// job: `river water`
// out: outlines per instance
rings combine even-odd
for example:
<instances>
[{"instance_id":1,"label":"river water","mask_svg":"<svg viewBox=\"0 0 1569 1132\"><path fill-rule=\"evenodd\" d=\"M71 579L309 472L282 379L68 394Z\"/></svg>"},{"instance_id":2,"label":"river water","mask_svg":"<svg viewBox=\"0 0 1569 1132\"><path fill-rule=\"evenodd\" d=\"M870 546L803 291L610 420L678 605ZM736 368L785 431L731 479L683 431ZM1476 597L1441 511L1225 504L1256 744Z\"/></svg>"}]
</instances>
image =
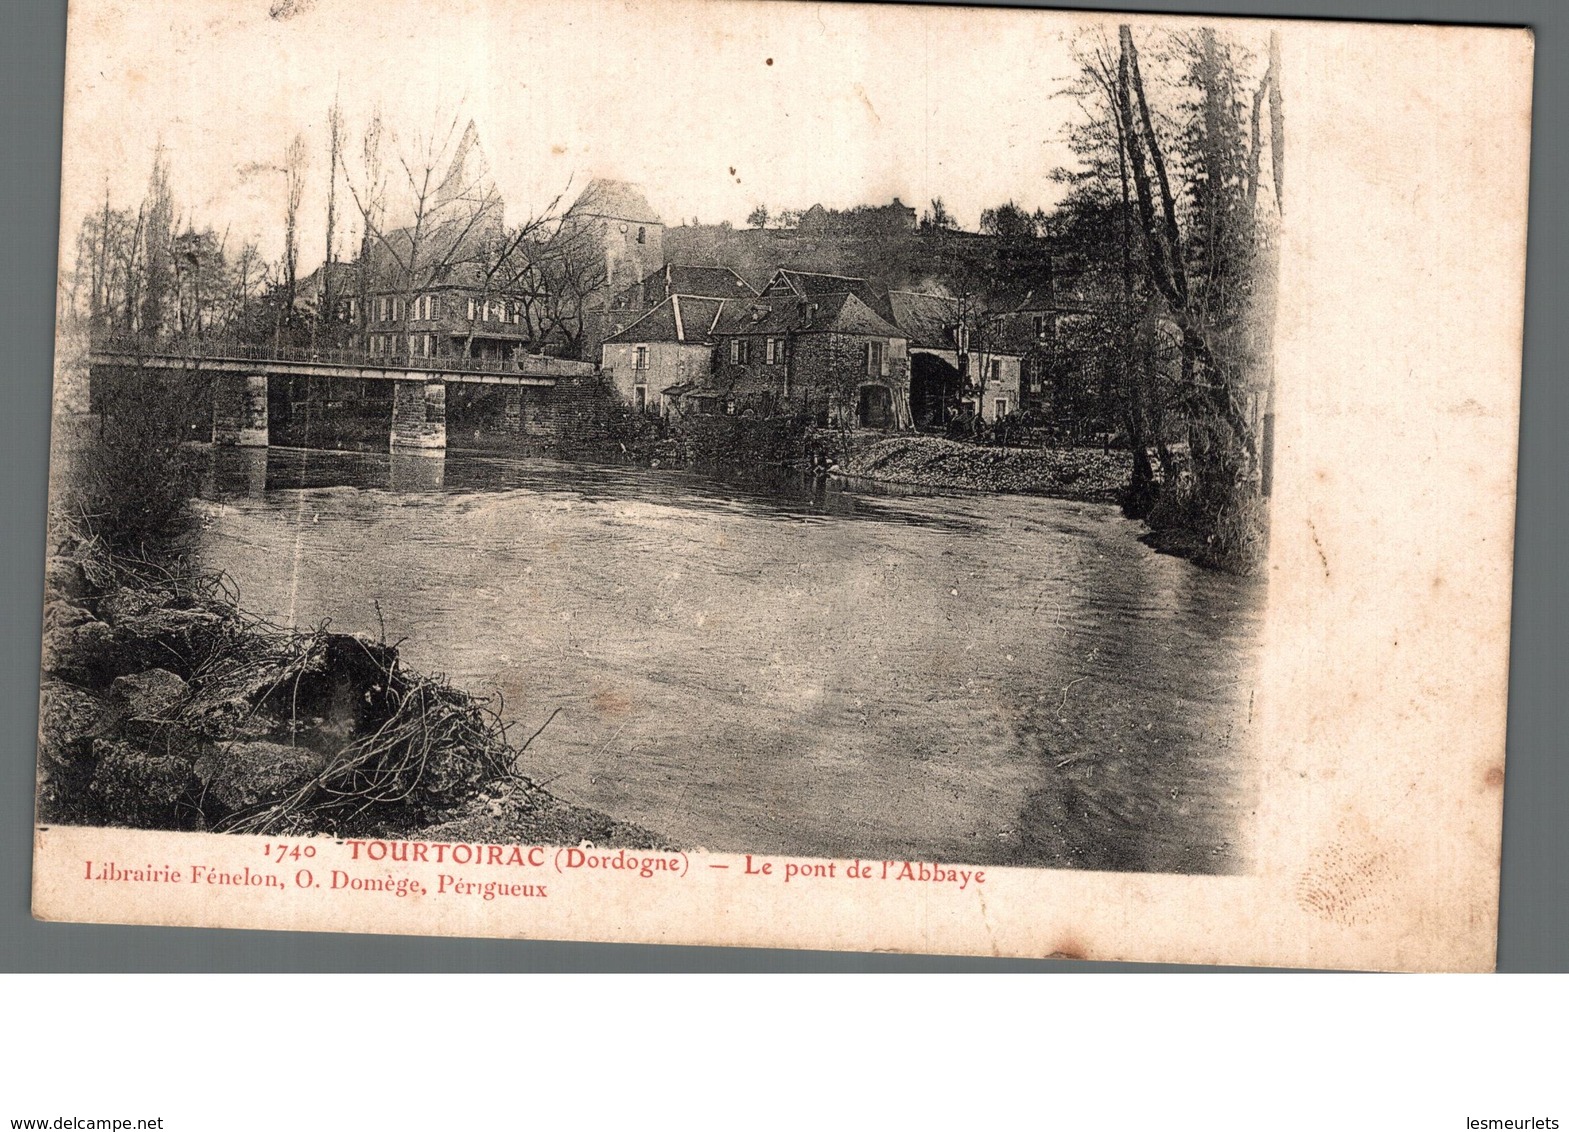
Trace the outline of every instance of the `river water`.
<instances>
[{"instance_id":1,"label":"river water","mask_svg":"<svg viewBox=\"0 0 1569 1132\"><path fill-rule=\"evenodd\" d=\"M317 451L216 449L201 503L201 561L234 577L245 608L278 622L402 637L404 662L474 691L499 690L521 740L561 710L527 750L520 769L560 796L645 826L683 847L789 855L1210 873L1245 869L1254 762L1245 740L1263 587L1151 551L1112 506L1000 495L920 494L869 484L817 484L787 473L739 484L682 472L452 453L444 459Z\"/></svg>"}]
</instances>

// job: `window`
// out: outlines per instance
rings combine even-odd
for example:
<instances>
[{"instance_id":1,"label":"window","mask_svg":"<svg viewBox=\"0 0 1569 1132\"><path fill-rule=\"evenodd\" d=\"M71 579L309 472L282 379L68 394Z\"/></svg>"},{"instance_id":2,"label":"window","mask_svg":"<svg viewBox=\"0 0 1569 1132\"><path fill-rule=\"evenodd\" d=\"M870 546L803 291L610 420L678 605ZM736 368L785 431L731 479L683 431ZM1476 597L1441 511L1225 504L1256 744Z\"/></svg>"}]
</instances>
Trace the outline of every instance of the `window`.
<instances>
[{"instance_id":1,"label":"window","mask_svg":"<svg viewBox=\"0 0 1569 1132\"><path fill-rule=\"evenodd\" d=\"M732 338L730 344L730 359L732 364L741 365L750 365L750 340L742 338Z\"/></svg>"},{"instance_id":2,"label":"window","mask_svg":"<svg viewBox=\"0 0 1569 1132\"><path fill-rule=\"evenodd\" d=\"M427 333L422 336L422 356L428 358L434 355L432 350L433 339L431 334Z\"/></svg>"},{"instance_id":3,"label":"window","mask_svg":"<svg viewBox=\"0 0 1569 1132\"><path fill-rule=\"evenodd\" d=\"M869 376L881 376L885 371L885 344L880 341L869 341L866 345L866 354L867 372Z\"/></svg>"},{"instance_id":4,"label":"window","mask_svg":"<svg viewBox=\"0 0 1569 1132\"><path fill-rule=\"evenodd\" d=\"M1001 419L1007 416L1009 412L1009 401L1005 398L1000 398L995 401L994 410L994 419Z\"/></svg>"},{"instance_id":5,"label":"window","mask_svg":"<svg viewBox=\"0 0 1569 1132\"><path fill-rule=\"evenodd\" d=\"M1045 325L1046 321L1043 315L1038 314L1033 317L1034 330L1037 337L1044 337L1045 333Z\"/></svg>"},{"instance_id":6,"label":"window","mask_svg":"<svg viewBox=\"0 0 1569 1132\"><path fill-rule=\"evenodd\" d=\"M770 337L766 339L766 360L768 365L784 365L786 361L786 339Z\"/></svg>"},{"instance_id":7,"label":"window","mask_svg":"<svg viewBox=\"0 0 1569 1132\"><path fill-rule=\"evenodd\" d=\"M1001 382L1001 364L1000 359L993 359L990 364L990 379L994 382Z\"/></svg>"},{"instance_id":8,"label":"window","mask_svg":"<svg viewBox=\"0 0 1569 1132\"><path fill-rule=\"evenodd\" d=\"M647 346L640 345L635 348L635 356L634 369L640 371L646 371L648 368L648 350Z\"/></svg>"},{"instance_id":9,"label":"window","mask_svg":"<svg viewBox=\"0 0 1569 1132\"><path fill-rule=\"evenodd\" d=\"M477 311L476 299L468 298L466 306L466 317L471 322L475 320Z\"/></svg>"},{"instance_id":10,"label":"window","mask_svg":"<svg viewBox=\"0 0 1569 1132\"><path fill-rule=\"evenodd\" d=\"M636 385L633 390L634 410L638 413L644 413L647 409L647 389L646 385Z\"/></svg>"},{"instance_id":11,"label":"window","mask_svg":"<svg viewBox=\"0 0 1569 1132\"><path fill-rule=\"evenodd\" d=\"M646 232L645 228L640 226L637 231L637 244L643 244L646 242Z\"/></svg>"}]
</instances>

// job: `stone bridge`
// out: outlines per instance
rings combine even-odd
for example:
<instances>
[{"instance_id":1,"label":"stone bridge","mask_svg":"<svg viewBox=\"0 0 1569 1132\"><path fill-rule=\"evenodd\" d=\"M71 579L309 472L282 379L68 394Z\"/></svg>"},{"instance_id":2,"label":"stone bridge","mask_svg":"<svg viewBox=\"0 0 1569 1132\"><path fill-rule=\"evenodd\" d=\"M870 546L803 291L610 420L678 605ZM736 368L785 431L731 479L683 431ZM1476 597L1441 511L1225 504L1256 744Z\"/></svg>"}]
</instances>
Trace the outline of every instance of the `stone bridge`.
<instances>
[{"instance_id":1,"label":"stone bridge","mask_svg":"<svg viewBox=\"0 0 1569 1132\"><path fill-rule=\"evenodd\" d=\"M501 359L372 354L358 350L261 347L231 342L203 341L149 344L128 338L94 338L88 355L92 381L108 380L117 372L134 371L181 375L211 383L213 443L260 447L273 443L273 419L280 408L288 414L288 426L303 405L307 422L330 423L333 414L382 412L392 451L439 453L447 447L448 387L457 386L467 417L498 432L539 433L531 425L553 410L551 393L560 381L592 377L593 364L532 355Z\"/></svg>"}]
</instances>

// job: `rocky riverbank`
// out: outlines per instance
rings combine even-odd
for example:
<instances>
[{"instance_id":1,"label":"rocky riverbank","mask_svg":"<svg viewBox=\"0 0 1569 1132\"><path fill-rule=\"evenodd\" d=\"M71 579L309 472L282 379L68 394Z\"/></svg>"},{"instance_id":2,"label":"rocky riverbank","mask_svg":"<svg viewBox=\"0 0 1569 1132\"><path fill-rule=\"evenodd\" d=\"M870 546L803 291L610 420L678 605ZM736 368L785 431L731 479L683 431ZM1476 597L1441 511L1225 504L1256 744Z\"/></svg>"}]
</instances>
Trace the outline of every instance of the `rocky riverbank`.
<instances>
[{"instance_id":1,"label":"rocky riverbank","mask_svg":"<svg viewBox=\"0 0 1569 1132\"><path fill-rule=\"evenodd\" d=\"M1128 458L1126 452L1105 453L1096 449L1076 448L1049 449L984 447L935 437L905 435L860 443L838 469L844 474L876 480L940 488L1039 495L1095 502L1115 502L1128 480Z\"/></svg>"},{"instance_id":2,"label":"rocky riverbank","mask_svg":"<svg viewBox=\"0 0 1569 1132\"><path fill-rule=\"evenodd\" d=\"M562 801L514 770L520 752L492 704L400 664L397 647L360 636L279 628L244 614L222 577L193 578L144 560L115 559L91 539L68 539L47 562L38 815L40 823L115 825L156 829L463 839L504 843L591 844L637 848L664 847L649 831Z\"/></svg>"}]
</instances>

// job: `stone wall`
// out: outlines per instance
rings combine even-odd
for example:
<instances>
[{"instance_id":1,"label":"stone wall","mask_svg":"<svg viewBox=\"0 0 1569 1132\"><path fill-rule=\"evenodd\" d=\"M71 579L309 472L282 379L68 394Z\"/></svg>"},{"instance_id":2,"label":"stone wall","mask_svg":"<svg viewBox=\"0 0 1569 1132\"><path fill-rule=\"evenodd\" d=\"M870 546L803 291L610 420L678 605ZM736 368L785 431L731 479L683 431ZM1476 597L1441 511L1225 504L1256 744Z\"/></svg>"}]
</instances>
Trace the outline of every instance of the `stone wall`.
<instances>
[{"instance_id":1,"label":"stone wall","mask_svg":"<svg viewBox=\"0 0 1569 1132\"><path fill-rule=\"evenodd\" d=\"M909 401L910 376L908 355L902 339L874 339L858 335L832 334L807 334L794 340L791 362L792 385L800 387L799 392L792 388L792 397L800 396L815 404L827 404L833 412L843 408L853 413L857 410L860 386L879 385L889 389L893 410L893 428L911 428ZM876 374L869 372L866 357L868 341L883 342L883 362Z\"/></svg>"}]
</instances>

